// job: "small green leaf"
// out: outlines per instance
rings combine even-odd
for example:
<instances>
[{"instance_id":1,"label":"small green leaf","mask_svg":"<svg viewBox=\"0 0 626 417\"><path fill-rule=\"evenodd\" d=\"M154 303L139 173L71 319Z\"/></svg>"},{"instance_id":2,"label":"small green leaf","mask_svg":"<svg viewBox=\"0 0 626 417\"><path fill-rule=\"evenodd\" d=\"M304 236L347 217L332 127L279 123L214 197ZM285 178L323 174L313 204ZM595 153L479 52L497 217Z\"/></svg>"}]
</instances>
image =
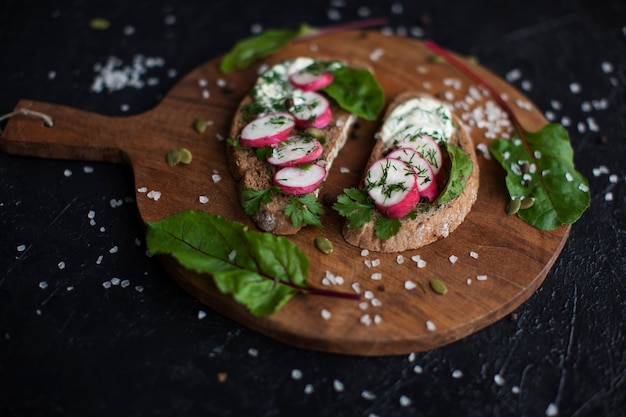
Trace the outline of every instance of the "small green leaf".
<instances>
[{"instance_id":1,"label":"small green leaf","mask_svg":"<svg viewBox=\"0 0 626 417\"><path fill-rule=\"evenodd\" d=\"M306 279L310 265L308 258L297 246L285 238L266 233L250 231L243 225L206 212L196 211L185 211L157 222L148 222L146 241L149 251L154 254L164 254L173 256L182 266L201 274L211 274L220 292L232 295L238 302L244 305L256 316L266 316L278 311L294 294L307 291Z\"/></svg>"},{"instance_id":2,"label":"small green leaf","mask_svg":"<svg viewBox=\"0 0 626 417\"><path fill-rule=\"evenodd\" d=\"M444 142L442 145L449 156L451 162L450 175L445 188L437 201L437 204L443 204L459 196L464 190L467 180L471 175L473 168L473 163L469 156L459 147Z\"/></svg>"},{"instance_id":3,"label":"small green leaf","mask_svg":"<svg viewBox=\"0 0 626 417\"><path fill-rule=\"evenodd\" d=\"M574 168L573 151L567 131L560 124L549 124L534 133L524 131L525 141L518 135L511 139L502 139L494 140L489 148L491 152L507 173L505 181L511 198L535 198L534 203L528 208L517 212L518 216L526 222L542 230L552 230L564 224L574 223L588 207L590 199L588 181Z\"/></svg>"},{"instance_id":4,"label":"small green leaf","mask_svg":"<svg viewBox=\"0 0 626 417\"><path fill-rule=\"evenodd\" d=\"M368 222L372 220L374 209L373 203L369 199L366 193L356 188L348 188L343 190L345 192L337 197L337 202L334 203L332 207L342 216L348 218L348 228L355 229L361 228Z\"/></svg>"},{"instance_id":5,"label":"small green leaf","mask_svg":"<svg viewBox=\"0 0 626 417\"><path fill-rule=\"evenodd\" d=\"M270 29L258 35L246 38L238 42L230 52L225 55L220 63L220 70L225 73L245 68L259 59L270 55L279 51L299 36L307 35L313 31L311 27L303 23L298 29Z\"/></svg>"},{"instance_id":6,"label":"small green leaf","mask_svg":"<svg viewBox=\"0 0 626 417\"><path fill-rule=\"evenodd\" d=\"M272 199L273 194L276 189L275 187L271 187L262 190L258 190L250 188L247 189L242 192L243 202L243 209L246 214L251 215L257 213L260 209L262 203L268 204Z\"/></svg>"},{"instance_id":7,"label":"small green leaf","mask_svg":"<svg viewBox=\"0 0 626 417\"><path fill-rule=\"evenodd\" d=\"M349 67L345 66L333 71L333 82L322 90L339 103L342 108L367 120L375 120L384 104L385 98L383 89L369 70Z\"/></svg>"},{"instance_id":8,"label":"small green leaf","mask_svg":"<svg viewBox=\"0 0 626 417\"><path fill-rule=\"evenodd\" d=\"M395 218L390 218L382 216L379 216L376 221L374 229L377 237L382 240L386 240L392 237L398 233L401 227L401 223L399 219Z\"/></svg>"},{"instance_id":9,"label":"small green leaf","mask_svg":"<svg viewBox=\"0 0 626 417\"><path fill-rule=\"evenodd\" d=\"M300 227L303 225L321 226L321 222L320 217L324 212L323 208L313 195L308 194L300 197L294 197L291 202L286 206L284 211L285 215L289 217L294 227Z\"/></svg>"}]
</instances>

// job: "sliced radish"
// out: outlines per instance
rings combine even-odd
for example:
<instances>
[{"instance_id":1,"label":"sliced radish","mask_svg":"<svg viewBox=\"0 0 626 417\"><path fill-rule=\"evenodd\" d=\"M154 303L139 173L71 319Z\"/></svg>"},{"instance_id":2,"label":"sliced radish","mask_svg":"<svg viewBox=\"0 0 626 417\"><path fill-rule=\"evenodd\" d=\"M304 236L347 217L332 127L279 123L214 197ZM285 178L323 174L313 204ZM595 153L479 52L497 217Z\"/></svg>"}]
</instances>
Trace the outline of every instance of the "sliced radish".
<instances>
[{"instance_id":1,"label":"sliced radish","mask_svg":"<svg viewBox=\"0 0 626 417\"><path fill-rule=\"evenodd\" d=\"M251 121L242 129L240 137L240 145L250 147L266 147L284 141L289 135L291 131L295 126L295 119L291 114L284 112L278 112L265 115Z\"/></svg>"},{"instance_id":2,"label":"sliced radish","mask_svg":"<svg viewBox=\"0 0 626 417\"><path fill-rule=\"evenodd\" d=\"M280 187L282 191L289 194L298 195L310 193L317 189L322 183L326 176L326 169L318 164L311 164L311 165L292 167L285 167L276 172L274 176L274 183Z\"/></svg>"},{"instance_id":3,"label":"sliced radish","mask_svg":"<svg viewBox=\"0 0 626 417\"><path fill-rule=\"evenodd\" d=\"M299 96L294 98L295 105L290 110L296 119L296 127L302 129L309 127L322 128L328 125L328 123L333 119L328 100L320 94L315 92L305 92Z\"/></svg>"},{"instance_id":4,"label":"sliced radish","mask_svg":"<svg viewBox=\"0 0 626 417\"><path fill-rule=\"evenodd\" d=\"M266 159L270 164L281 167L288 167L306 164L314 161L319 158L323 151L323 146L316 138L307 136L292 135L284 142L273 149L271 155Z\"/></svg>"},{"instance_id":5,"label":"sliced radish","mask_svg":"<svg viewBox=\"0 0 626 417\"><path fill-rule=\"evenodd\" d=\"M422 158L426 159L431 166L435 178L438 178L443 164L443 155L440 147L432 137L424 134L420 134L416 135L407 135L395 144L397 148L411 148L417 151Z\"/></svg>"},{"instance_id":6,"label":"sliced radish","mask_svg":"<svg viewBox=\"0 0 626 417\"><path fill-rule=\"evenodd\" d=\"M430 164L422 157L420 156L418 152L411 148L400 148L388 153L387 158L398 159L406 163L413 169L417 178L417 184L420 197L432 202L438 194L438 188L433 171Z\"/></svg>"},{"instance_id":7,"label":"sliced radish","mask_svg":"<svg viewBox=\"0 0 626 417\"><path fill-rule=\"evenodd\" d=\"M369 168L365 177L365 188L372 199L374 204L383 215L390 218L401 218L405 216L412 210L413 210L419 201L420 195L418 189L416 177L411 167L406 163L398 159L382 158L378 160Z\"/></svg>"},{"instance_id":8,"label":"sliced radish","mask_svg":"<svg viewBox=\"0 0 626 417\"><path fill-rule=\"evenodd\" d=\"M290 75L289 80L293 86L304 91L313 91L321 89L331 84L333 80L333 75L328 71L321 72L307 67Z\"/></svg>"}]
</instances>

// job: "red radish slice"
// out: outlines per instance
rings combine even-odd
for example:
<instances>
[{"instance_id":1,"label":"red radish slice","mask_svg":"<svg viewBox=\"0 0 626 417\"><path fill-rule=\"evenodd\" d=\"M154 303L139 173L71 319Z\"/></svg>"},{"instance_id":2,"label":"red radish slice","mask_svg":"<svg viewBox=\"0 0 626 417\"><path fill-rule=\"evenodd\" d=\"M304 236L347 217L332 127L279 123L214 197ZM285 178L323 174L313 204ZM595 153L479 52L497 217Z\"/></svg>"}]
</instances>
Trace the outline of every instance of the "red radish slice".
<instances>
[{"instance_id":1,"label":"red radish slice","mask_svg":"<svg viewBox=\"0 0 626 417\"><path fill-rule=\"evenodd\" d=\"M438 196L438 188L432 168L428 162L418 154L418 152L411 148L400 148L388 153L387 158L391 158L398 159L406 163L414 170L417 180L418 191L420 195L420 198L425 198L429 201L433 201Z\"/></svg>"},{"instance_id":2,"label":"red radish slice","mask_svg":"<svg viewBox=\"0 0 626 417\"><path fill-rule=\"evenodd\" d=\"M242 129L240 137L240 145L250 147L266 147L284 141L289 135L295 124L295 119L291 114L284 112L278 112L265 115L253 120Z\"/></svg>"},{"instance_id":3,"label":"red radish slice","mask_svg":"<svg viewBox=\"0 0 626 417\"><path fill-rule=\"evenodd\" d=\"M435 178L438 178L443 164L443 155L441 149L435 140L431 137L424 134L418 135L408 135L396 144L396 147L401 148L411 148L415 150L425 159L426 159L431 166Z\"/></svg>"},{"instance_id":4,"label":"red radish slice","mask_svg":"<svg viewBox=\"0 0 626 417\"><path fill-rule=\"evenodd\" d=\"M415 208L420 198L418 190L416 177L409 165L398 159L382 158L378 160L369 168L365 177L365 188L372 199L374 204L383 215L390 218L402 218Z\"/></svg>"},{"instance_id":5,"label":"red radish slice","mask_svg":"<svg viewBox=\"0 0 626 417\"><path fill-rule=\"evenodd\" d=\"M309 127L322 128L328 125L332 119L332 115L328 100L320 94L315 92L304 92L299 98L293 108L289 109L296 119L296 127L302 129Z\"/></svg>"},{"instance_id":6,"label":"red radish slice","mask_svg":"<svg viewBox=\"0 0 626 417\"><path fill-rule=\"evenodd\" d=\"M296 135L292 135L284 142L272 150L272 154L266 160L271 164L280 167L288 167L306 164L317 160L323 152L323 145L315 138Z\"/></svg>"},{"instance_id":7,"label":"red radish slice","mask_svg":"<svg viewBox=\"0 0 626 417\"><path fill-rule=\"evenodd\" d=\"M310 164L312 165L293 167L285 167L276 172L274 176L274 183L280 187L283 192L290 194L297 195L306 194L315 191L322 183L326 176L326 169L318 164Z\"/></svg>"},{"instance_id":8,"label":"red radish slice","mask_svg":"<svg viewBox=\"0 0 626 417\"><path fill-rule=\"evenodd\" d=\"M316 71L312 71L306 68L290 75L289 80L293 86L304 91L315 91L324 88L332 83L333 79L333 75L327 71L321 73Z\"/></svg>"}]
</instances>

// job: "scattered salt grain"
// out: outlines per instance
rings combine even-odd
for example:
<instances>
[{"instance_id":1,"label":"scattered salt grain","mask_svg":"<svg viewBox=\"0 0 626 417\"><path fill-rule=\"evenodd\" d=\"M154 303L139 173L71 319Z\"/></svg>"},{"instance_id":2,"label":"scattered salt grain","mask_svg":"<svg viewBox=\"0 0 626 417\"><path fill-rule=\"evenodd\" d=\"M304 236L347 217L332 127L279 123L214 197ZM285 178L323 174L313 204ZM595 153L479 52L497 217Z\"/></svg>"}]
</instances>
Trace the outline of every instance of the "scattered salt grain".
<instances>
[{"instance_id":1,"label":"scattered salt grain","mask_svg":"<svg viewBox=\"0 0 626 417\"><path fill-rule=\"evenodd\" d=\"M378 307L382 306L382 302L378 299L377 298L373 298L371 301L371 305L374 307Z\"/></svg>"},{"instance_id":2,"label":"scattered salt grain","mask_svg":"<svg viewBox=\"0 0 626 417\"><path fill-rule=\"evenodd\" d=\"M607 74L613 72L614 68L612 63L606 61L601 63L601 67L603 72Z\"/></svg>"},{"instance_id":3,"label":"scattered salt grain","mask_svg":"<svg viewBox=\"0 0 626 417\"><path fill-rule=\"evenodd\" d=\"M455 379L459 379L463 377L463 372L460 370L457 369L452 372L452 377Z\"/></svg>"},{"instance_id":4,"label":"scattered salt grain","mask_svg":"<svg viewBox=\"0 0 626 417\"><path fill-rule=\"evenodd\" d=\"M483 281L487 280L487 275L477 275L476 278L479 281Z\"/></svg>"},{"instance_id":5,"label":"scattered salt grain","mask_svg":"<svg viewBox=\"0 0 626 417\"><path fill-rule=\"evenodd\" d=\"M609 176L609 182L614 184L618 182L619 180L619 179L618 175L614 174L613 174Z\"/></svg>"},{"instance_id":6,"label":"scattered salt grain","mask_svg":"<svg viewBox=\"0 0 626 417\"><path fill-rule=\"evenodd\" d=\"M369 59L372 61L376 61L384 54L384 50L381 48L375 48L370 54Z\"/></svg>"},{"instance_id":7,"label":"scattered salt grain","mask_svg":"<svg viewBox=\"0 0 626 417\"><path fill-rule=\"evenodd\" d=\"M69 286L65 289L69 292L74 290L74 286Z\"/></svg>"},{"instance_id":8,"label":"scattered salt grain","mask_svg":"<svg viewBox=\"0 0 626 417\"><path fill-rule=\"evenodd\" d=\"M299 380L302 379L303 375L302 371L299 369L292 369L291 374L291 378L295 380Z\"/></svg>"},{"instance_id":9,"label":"scattered salt grain","mask_svg":"<svg viewBox=\"0 0 626 417\"><path fill-rule=\"evenodd\" d=\"M206 313L205 311L201 310L199 310L197 316L198 319L201 320L205 318L207 314Z\"/></svg>"},{"instance_id":10,"label":"scattered salt grain","mask_svg":"<svg viewBox=\"0 0 626 417\"><path fill-rule=\"evenodd\" d=\"M397 255L396 259L396 263L399 264L399 265L404 263L404 259L403 255Z\"/></svg>"},{"instance_id":11,"label":"scattered salt grain","mask_svg":"<svg viewBox=\"0 0 626 417\"><path fill-rule=\"evenodd\" d=\"M147 188L145 187L141 187L137 189L137 192L141 193L145 193L147 192Z\"/></svg>"},{"instance_id":12,"label":"scattered salt grain","mask_svg":"<svg viewBox=\"0 0 626 417\"><path fill-rule=\"evenodd\" d=\"M505 77L508 82L512 82L516 81L520 79L522 75L522 73L520 69L513 69L505 74Z\"/></svg>"},{"instance_id":13,"label":"scattered salt grain","mask_svg":"<svg viewBox=\"0 0 626 417\"><path fill-rule=\"evenodd\" d=\"M374 273L369 277L373 280L381 280L382 278L382 274L378 272L376 273Z\"/></svg>"},{"instance_id":14,"label":"scattered salt grain","mask_svg":"<svg viewBox=\"0 0 626 417\"><path fill-rule=\"evenodd\" d=\"M605 201L613 201L613 193L611 192L607 192L605 195Z\"/></svg>"},{"instance_id":15,"label":"scattered salt grain","mask_svg":"<svg viewBox=\"0 0 626 417\"><path fill-rule=\"evenodd\" d=\"M426 265L426 261L425 261L422 259L421 259L420 255L415 255L411 257L411 260L415 262L418 268L424 268Z\"/></svg>"},{"instance_id":16,"label":"scattered salt grain","mask_svg":"<svg viewBox=\"0 0 626 417\"><path fill-rule=\"evenodd\" d=\"M121 280L119 278L115 277L110 280L110 281L112 285L116 286L120 284Z\"/></svg>"},{"instance_id":17,"label":"scattered salt grain","mask_svg":"<svg viewBox=\"0 0 626 417\"><path fill-rule=\"evenodd\" d=\"M207 196L202 195L200 196L199 197L199 201L201 204L205 204L208 203L209 200Z\"/></svg>"},{"instance_id":18,"label":"scattered salt grain","mask_svg":"<svg viewBox=\"0 0 626 417\"><path fill-rule=\"evenodd\" d=\"M514 394L519 394L521 391L519 386L515 385L511 387L511 392Z\"/></svg>"},{"instance_id":19,"label":"scattered salt grain","mask_svg":"<svg viewBox=\"0 0 626 417\"><path fill-rule=\"evenodd\" d=\"M362 310L366 310L370 307L369 306L368 302L364 302L366 301L359 303L359 308Z\"/></svg>"},{"instance_id":20,"label":"scattered salt grain","mask_svg":"<svg viewBox=\"0 0 626 417\"><path fill-rule=\"evenodd\" d=\"M119 249L118 246L114 246L110 248L109 253L113 254L117 253Z\"/></svg>"},{"instance_id":21,"label":"scattered salt grain","mask_svg":"<svg viewBox=\"0 0 626 417\"><path fill-rule=\"evenodd\" d=\"M341 19L341 13L336 9L328 9L327 14L328 19L332 21L336 21Z\"/></svg>"},{"instance_id":22,"label":"scattered salt grain","mask_svg":"<svg viewBox=\"0 0 626 417\"><path fill-rule=\"evenodd\" d=\"M340 167L340 173L350 173L350 169L347 167Z\"/></svg>"},{"instance_id":23,"label":"scattered salt grain","mask_svg":"<svg viewBox=\"0 0 626 417\"><path fill-rule=\"evenodd\" d=\"M97 265L101 264L102 260L103 260L103 256L101 255L97 258L96 263L97 264L99 264Z\"/></svg>"},{"instance_id":24,"label":"scattered salt grain","mask_svg":"<svg viewBox=\"0 0 626 417\"><path fill-rule=\"evenodd\" d=\"M370 300L374 298L374 295L372 291L365 291L364 296L365 299Z\"/></svg>"},{"instance_id":25,"label":"scattered salt grain","mask_svg":"<svg viewBox=\"0 0 626 417\"><path fill-rule=\"evenodd\" d=\"M376 399L377 398L375 394L372 392L367 390L363 390L361 393L361 397L366 400L372 401Z\"/></svg>"},{"instance_id":26,"label":"scattered salt grain","mask_svg":"<svg viewBox=\"0 0 626 417\"><path fill-rule=\"evenodd\" d=\"M405 395L402 395L399 400L400 405L403 407L409 407L412 403L411 399Z\"/></svg>"},{"instance_id":27,"label":"scattered salt grain","mask_svg":"<svg viewBox=\"0 0 626 417\"><path fill-rule=\"evenodd\" d=\"M454 255L450 255L449 258L450 263L452 263L453 264L457 262L458 258L458 257Z\"/></svg>"},{"instance_id":28,"label":"scattered salt grain","mask_svg":"<svg viewBox=\"0 0 626 417\"><path fill-rule=\"evenodd\" d=\"M471 278L467 278L466 283L468 284L466 285L471 285L472 281L472 280Z\"/></svg>"},{"instance_id":29,"label":"scattered salt grain","mask_svg":"<svg viewBox=\"0 0 626 417\"><path fill-rule=\"evenodd\" d=\"M154 201L158 201L159 200L161 196L161 192L153 190L147 194L147 197L154 200Z\"/></svg>"},{"instance_id":30,"label":"scattered salt grain","mask_svg":"<svg viewBox=\"0 0 626 417\"><path fill-rule=\"evenodd\" d=\"M360 294L361 290L360 285L358 282L355 282L350 285L355 293Z\"/></svg>"},{"instance_id":31,"label":"scattered salt grain","mask_svg":"<svg viewBox=\"0 0 626 417\"><path fill-rule=\"evenodd\" d=\"M42 289L46 289L48 287L48 283L45 281L41 281L39 284L39 288Z\"/></svg>"},{"instance_id":32,"label":"scattered salt grain","mask_svg":"<svg viewBox=\"0 0 626 417\"><path fill-rule=\"evenodd\" d=\"M257 357L258 355L258 350L254 348L249 348L248 351L248 355L252 357Z\"/></svg>"},{"instance_id":33,"label":"scattered salt grain","mask_svg":"<svg viewBox=\"0 0 626 417\"><path fill-rule=\"evenodd\" d=\"M479 258L478 257L478 254L476 252L472 251L469 254L469 256L475 259Z\"/></svg>"},{"instance_id":34,"label":"scattered salt grain","mask_svg":"<svg viewBox=\"0 0 626 417\"><path fill-rule=\"evenodd\" d=\"M214 183L218 183L222 179L221 175L217 174L213 174L212 177L212 179Z\"/></svg>"},{"instance_id":35,"label":"scattered salt grain","mask_svg":"<svg viewBox=\"0 0 626 417\"><path fill-rule=\"evenodd\" d=\"M366 326L370 326L372 324L372 320L369 314L363 314L360 319L360 323Z\"/></svg>"},{"instance_id":36,"label":"scattered salt grain","mask_svg":"<svg viewBox=\"0 0 626 417\"><path fill-rule=\"evenodd\" d=\"M410 281L405 281L404 285L405 289L410 290L416 288L416 284L414 282Z\"/></svg>"},{"instance_id":37,"label":"scattered salt grain","mask_svg":"<svg viewBox=\"0 0 626 417\"><path fill-rule=\"evenodd\" d=\"M72 175L72 171L69 169L65 169L64 172L64 176L66 177L70 177Z\"/></svg>"},{"instance_id":38,"label":"scattered salt grain","mask_svg":"<svg viewBox=\"0 0 626 417\"><path fill-rule=\"evenodd\" d=\"M529 80L525 80L521 82L521 88L526 91L531 91L533 86L532 82Z\"/></svg>"},{"instance_id":39,"label":"scattered salt grain","mask_svg":"<svg viewBox=\"0 0 626 417\"><path fill-rule=\"evenodd\" d=\"M570 83L569 88L571 93L576 94L581 92L581 88L580 84L573 82L574 83Z\"/></svg>"},{"instance_id":40,"label":"scattered salt grain","mask_svg":"<svg viewBox=\"0 0 626 417\"><path fill-rule=\"evenodd\" d=\"M332 315L330 311L326 309L322 309L321 312L321 316L324 320L328 320L330 319Z\"/></svg>"},{"instance_id":41,"label":"scattered salt grain","mask_svg":"<svg viewBox=\"0 0 626 417\"><path fill-rule=\"evenodd\" d=\"M428 331L435 331L436 329L436 325L431 320L427 320L429 321L426 321L426 327Z\"/></svg>"},{"instance_id":42,"label":"scattered salt grain","mask_svg":"<svg viewBox=\"0 0 626 417\"><path fill-rule=\"evenodd\" d=\"M369 17L371 14L371 10L366 6L362 6L357 9L357 15L360 17Z\"/></svg>"},{"instance_id":43,"label":"scattered salt grain","mask_svg":"<svg viewBox=\"0 0 626 417\"><path fill-rule=\"evenodd\" d=\"M341 380L335 379L333 381L333 387L336 392L343 392L345 387L344 388L344 384L340 381Z\"/></svg>"},{"instance_id":44,"label":"scattered salt grain","mask_svg":"<svg viewBox=\"0 0 626 417\"><path fill-rule=\"evenodd\" d=\"M110 281L104 281L102 284L102 286L106 289L112 288L111 287L112 285Z\"/></svg>"},{"instance_id":45,"label":"scattered salt grain","mask_svg":"<svg viewBox=\"0 0 626 417\"><path fill-rule=\"evenodd\" d=\"M128 25L123 28L123 34L127 36L130 36L134 34L135 32L135 28L132 26Z\"/></svg>"},{"instance_id":46,"label":"scattered salt grain","mask_svg":"<svg viewBox=\"0 0 626 417\"><path fill-rule=\"evenodd\" d=\"M66 265L64 261L60 261L57 265L60 270L65 269Z\"/></svg>"},{"instance_id":47,"label":"scattered salt grain","mask_svg":"<svg viewBox=\"0 0 626 417\"><path fill-rule=\"evenodd\" d=\"M130 281L126 279L121 281L120 285L122 288L126 288L130 285Z\"/></svg>"},{"instance_id":48,"label":"scattered salt grain","mask_svg":"<svg viewBox=\"0 0 626 417\"><path fill-rule=\"evenodd\" d=\"M558 406L554 403L550 403L547 408L546 407L545 413L547 417L553 417L557 416L559 412L558 410Z\"/></svg>"},{"instance_id":49,"label":"scattered salt grain","mask_svg":"<svg viewBox=\"0 0 626 417\"><path fill-rule=\"evenodd\" d=\"M94 172L94 171L93 167L89 166L87 166L83 167L84 174L85 173L89 174Z\"/></svg>"},{"instance_id":50,"label":"scattered salt grain","mask_svg":"<svg viewBox=\"0 0 626 417\"><path fill-rule=\"evenodd\" d=\"M228 255L228 258L230 262L234 262L237 256L237 251L233 249Z\"/></svg>"},{"instance_id":51,"label":"scattered salt grain","mask_svg":"<svg viewBox=\"0 0 626 417\"><path fill-rule=\"evenodd\" d=\"M170 26L175 24L176 22L176 16L171 14L164 17L164 24Z\"/></svg>"},{"instance_id":52,"label":"scattered salt grain","mask_svg":"<svg viewBox=\"0 0 626 417\"><path fill-rule=\"evenodd\" d=\"M26 247L26 245L22 244L20 246L19 244L16 248L18 252L22 252L25 251Z\"/></svg>"},{"instance_id":53,"label":"scattered salt grain","mask_svg":"<svg viewBox=\"0 0 626 417\"><path fill-rule=\"evenodd\" d=\"M375 314L374 317L374 324L380 324L382 322L382 318L379 314Z\"/></svg>"},{"instance_id":54,"label":"scattered salt grain","mask_svg":"<svg viewBox=\"0 0 626 417\"><path fill-rule=\"evenodd\" d=\"M140 293L144 291L144 287L139 285L137 286L135 286L135 290Z\"/></svg>"},{"instance_id":55,"label":"scattered salt grain","mask_svg":"<svg viewBox=\"0 0 626 417\"><path fill-rule=\"evenodd\" d=\"M369 254L369 250L365 249L363 249L360 254L360 255L364 257L364 256L368 256Z\"/></svg>"},{"instance_id":56,"label":"scattered salt grain","mask_svg":"<svg viewBox=\"0 0 626 417\"><path fill-rule=\"evenodd\" d=\"M494 379L495 384L499 386L503 386L505 383L505 379L499 374L495 374L493 379Z\"/></svg>"},{"instance_id":57,"label":"scattered salt grain","mask_svg":"<svg viewBox=\"0 0 626 417\"><path fill-rule=\"evenodd\" d=\"M307 394L312 394L314 392L314 388L312 384L307 384L304 389L304 393Z\"/></svg>"},{"instance_id":58,"label":"scattered salt grain","mask_svg":"<svg viewBox=\"0 0 626 417\"><path fill-rule=\"evenodd\" d=\"M589 117L586 119L589 130L589 131L593 132L597 132L600 130L599 126L593 117Z\"/></svg>"},{"instance_id":59,"label":"scattered salt grain","mask_svg":"<svg viewBox=\"0 0 626 417\"><path fill-rule=\"evenodd\" d=\"M415 365L413 368L413 372L416 374L422 374L423 372L423 368L419 365Z\"/></svg>"}]
</instances>

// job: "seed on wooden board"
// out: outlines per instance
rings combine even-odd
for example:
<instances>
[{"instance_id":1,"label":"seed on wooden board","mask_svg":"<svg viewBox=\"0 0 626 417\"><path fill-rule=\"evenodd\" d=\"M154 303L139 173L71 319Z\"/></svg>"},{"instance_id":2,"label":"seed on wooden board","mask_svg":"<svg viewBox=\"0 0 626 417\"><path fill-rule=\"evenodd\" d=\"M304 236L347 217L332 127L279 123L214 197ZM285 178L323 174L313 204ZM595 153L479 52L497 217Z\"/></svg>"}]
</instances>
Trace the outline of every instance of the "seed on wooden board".
<instances>
[{"instance_id":1,"label":"seed on wooden board","mask_svg":"<svg viewBox=\"0 0 626 417\"><path fill-rule=\"evenodd\" d=\"M330 254L333 250L333 246L331 241L325 237L321 236L317 236L314 241L316 246L318 250L325 254Z\"/></svg>"},{"instance_id":2,"label":"seed on wooden board","mask_svg":"<svg viewBox=\"0 0 626 417\"><path fill-rule=\"evenodd\" d=\"M520 203L519 209L522 210L527 209L533 206L535 202L535 198L533 197L527 197L525 198L519 199Z\"/></svg>"},{"instance_id":3,"label":"seed on wooden board","mask_svg":"<svg viewBox=\"0 0 626 417\"><path fill-rule=\"evenodd\" d=\"M432 288L435 293L440 294L444 294L448 291L446 286L441 280L437 279L431 279L429 282L430 287Z\"/></svg>"},{"instance_id":4,"label":"seed on wooden board","mask_svg":"<svg viewBox=\"0 0 626 417\"><path fill-rule=\"evenodd\" d=\"M506 211L507 215L513 215L517 213L519 211L521 203L520 199L516 198L512 198L509 202L506 207Z\"/></svg>"},{"instance_id":5,"label":"seed on wooden board","mask_svg":"<svg viewBox=\"0 0 626 417\"><path fill-rule=\"evenodd\" d=\"M192 159L192 155L190 151L186 148L182 148L178 150L179 155L180 163L187 164L191 163Z\"/></svg>"},{"instance_id":6,"label":"seed on wooden board","mask_svg":"<svg viewBox=\"0 0 626 417\"><path fill-rule=\"evenodd\" d=\"M173 166L177 165L180 161L180 152L176 149L174 149L169 151L166 155L166 161L168 165Z\"/></svg>"},{"instance_id":7,"label":"seed on wooden board","mask_svg":"<svg viewBox=\"0 0 626 417\"><path fill-rule=\"evenodd\" d=\"M204 120L200 118L196 118L198 119L195 119L193 126L195 130L199 133L203 133L206 129L207 125L207 122Z\"/></svg>"}]
</instances>

